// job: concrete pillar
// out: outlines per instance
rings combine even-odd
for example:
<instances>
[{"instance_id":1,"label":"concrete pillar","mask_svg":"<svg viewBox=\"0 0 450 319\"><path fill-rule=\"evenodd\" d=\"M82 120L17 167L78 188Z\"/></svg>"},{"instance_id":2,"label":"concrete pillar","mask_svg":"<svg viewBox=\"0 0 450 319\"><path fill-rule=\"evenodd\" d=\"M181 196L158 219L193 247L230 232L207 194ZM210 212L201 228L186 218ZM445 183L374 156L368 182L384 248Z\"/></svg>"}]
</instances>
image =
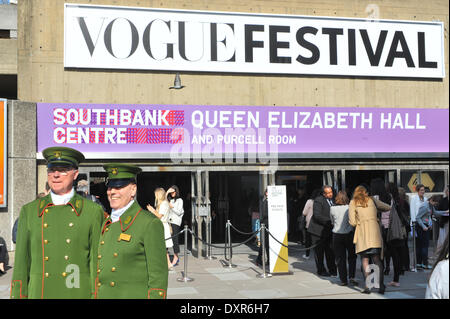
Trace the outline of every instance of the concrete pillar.
<instances>
[{"instance_id":1,"label":"concrete pillar","mask_svg":"<svg viewBox=\"0 0 450 319\"><path fill-rule=\"evenodd\" d=\"M19 215L22 206L36 198L36 143L37 139L36 118L36 104L28 102L14 101L8 100L8 154L7 169L8 173L7 182L8 186L7 203L7 207L0 209L0 236L4 238L7 244L9 251L15 250L12 240L12 230L14 222Z\"/></svg>"}]
</instances>

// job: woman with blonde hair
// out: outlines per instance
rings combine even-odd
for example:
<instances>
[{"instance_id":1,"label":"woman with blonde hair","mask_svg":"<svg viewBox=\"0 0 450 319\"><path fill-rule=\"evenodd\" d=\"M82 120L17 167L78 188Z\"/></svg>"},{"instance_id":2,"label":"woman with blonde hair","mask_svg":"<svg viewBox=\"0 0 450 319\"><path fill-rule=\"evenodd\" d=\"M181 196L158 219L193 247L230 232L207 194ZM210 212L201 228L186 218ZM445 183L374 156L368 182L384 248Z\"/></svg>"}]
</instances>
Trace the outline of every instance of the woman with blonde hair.
<instances>
[{"instance_id":1,"label":"woman with blonde hair","mask_svg":"<svg viewBox=\"0 0 450 319\"><path fill-rule=\"evenodd\" d=\"M170 208L168 200L166 198L166 191L162 188L158 188L154 190L155 198L155 209L149 203L146 208L157 217L160 219L163 224L164 228L164 238L166 239L165 243L166 243L167 255L168 267L170 271L173 267L169 257L168 248L173 247L173 243L171 238L171 232L168 218L169 216L169 212Z\"/></svg>"},{"instance_id":2,"label":"woman with blonde hair","mask_svg":"<svg viewBox=\"0 0 450 319\"><path fill-rule=\"evenodd\" d=\"M379 222L377 216L377 211L385 211L390 209L390 206L375 198L369 197L367 190L364 186L357 186L353 194L353 197L349 205L349 224L355 227L354 242L356 246L356 253L361 256L364 273L366 280L370 272L369 265L369 258L371 257L374 263L378 266L379 284L379 293L383 295L385 290L382 257L382 249L383 245ZM367 281L365 288L362 293L370 293L370 288L367 288Z\"/></svg>"}]
</instances>

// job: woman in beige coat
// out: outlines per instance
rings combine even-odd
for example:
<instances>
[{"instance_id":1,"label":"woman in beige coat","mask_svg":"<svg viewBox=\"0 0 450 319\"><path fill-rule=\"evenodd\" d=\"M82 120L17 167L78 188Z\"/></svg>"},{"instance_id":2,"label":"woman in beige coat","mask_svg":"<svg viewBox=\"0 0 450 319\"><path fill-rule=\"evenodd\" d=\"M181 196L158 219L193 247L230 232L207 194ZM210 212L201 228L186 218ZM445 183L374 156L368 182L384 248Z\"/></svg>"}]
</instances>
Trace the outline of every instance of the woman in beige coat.
<instances>
[{"instance_id":1,"label":"woman in beige coat","mask_svg":"<svg viewBox=\"0 0 450 319\"><path fill-rule=\"evenodd\" d=\"M383 263L381 259L383 246L381 233L379 223L377 216L377 211L385 211L390 209L390 206L374 198L369 197L366 188L362 186L358 186L354 192L353 198L349 205L349 224L355 227L355 233L353 242L356 244L356 253L360 255L362 259L362 264L364 271L365 279L369 275L370 271L369 266L369 258L372 258L373 262L379 267L379 293L383 294L385 290L383 281L384 274ZM370 289L366 286L363 293L370 293Z\"/></svg>"}]
</instances>

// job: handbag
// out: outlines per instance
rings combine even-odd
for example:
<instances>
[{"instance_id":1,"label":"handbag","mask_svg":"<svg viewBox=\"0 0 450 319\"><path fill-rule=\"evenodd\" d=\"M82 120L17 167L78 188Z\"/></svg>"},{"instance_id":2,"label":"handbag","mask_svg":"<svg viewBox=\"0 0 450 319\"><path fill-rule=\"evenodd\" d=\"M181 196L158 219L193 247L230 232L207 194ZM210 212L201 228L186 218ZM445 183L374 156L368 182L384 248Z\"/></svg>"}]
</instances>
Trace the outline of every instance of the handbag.
<instances>
[{"instance_id":1,"label":"handbag","mask_svg":"<svg viewBox=\"0 0 450 319\"><path fill-rule=\"evenodd\" d=\"M406 230L399 216L396 208L396 204L394 204L391 208L389 219L389 226L386 241L390 242L394 240L403 240L405 239L407 235Z\"/></svg>"}]
</instances>

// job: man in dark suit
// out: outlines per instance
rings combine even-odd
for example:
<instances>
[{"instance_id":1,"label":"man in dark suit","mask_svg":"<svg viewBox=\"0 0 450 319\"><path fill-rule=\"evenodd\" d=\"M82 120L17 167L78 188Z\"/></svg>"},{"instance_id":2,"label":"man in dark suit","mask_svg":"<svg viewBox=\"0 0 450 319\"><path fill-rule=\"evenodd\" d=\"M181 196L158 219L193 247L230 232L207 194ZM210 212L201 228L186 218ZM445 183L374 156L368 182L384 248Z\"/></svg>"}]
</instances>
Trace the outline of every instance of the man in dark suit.
<instances>
[{"instance_id":1,"label":"man in dark suit","mask_svg":"<svg viewBox=\"0 0 450 319\"><path fill-rule=\"evenodd\" d=\"M337 268L335 264L335 257L331 247L332 229L330 214L330 207L334 205L333 196L333 191L331 186L326 185L322 187L322 193L314 200L313 209L313 214L308 228L308 232L311 233L312 243L314 245L318 245L314 248L315 254L315 259L318 275L323 276L337 276ZM328 270L328 272L324 266L324 256L325 254Z\"/></svg>"}]
</instances>

